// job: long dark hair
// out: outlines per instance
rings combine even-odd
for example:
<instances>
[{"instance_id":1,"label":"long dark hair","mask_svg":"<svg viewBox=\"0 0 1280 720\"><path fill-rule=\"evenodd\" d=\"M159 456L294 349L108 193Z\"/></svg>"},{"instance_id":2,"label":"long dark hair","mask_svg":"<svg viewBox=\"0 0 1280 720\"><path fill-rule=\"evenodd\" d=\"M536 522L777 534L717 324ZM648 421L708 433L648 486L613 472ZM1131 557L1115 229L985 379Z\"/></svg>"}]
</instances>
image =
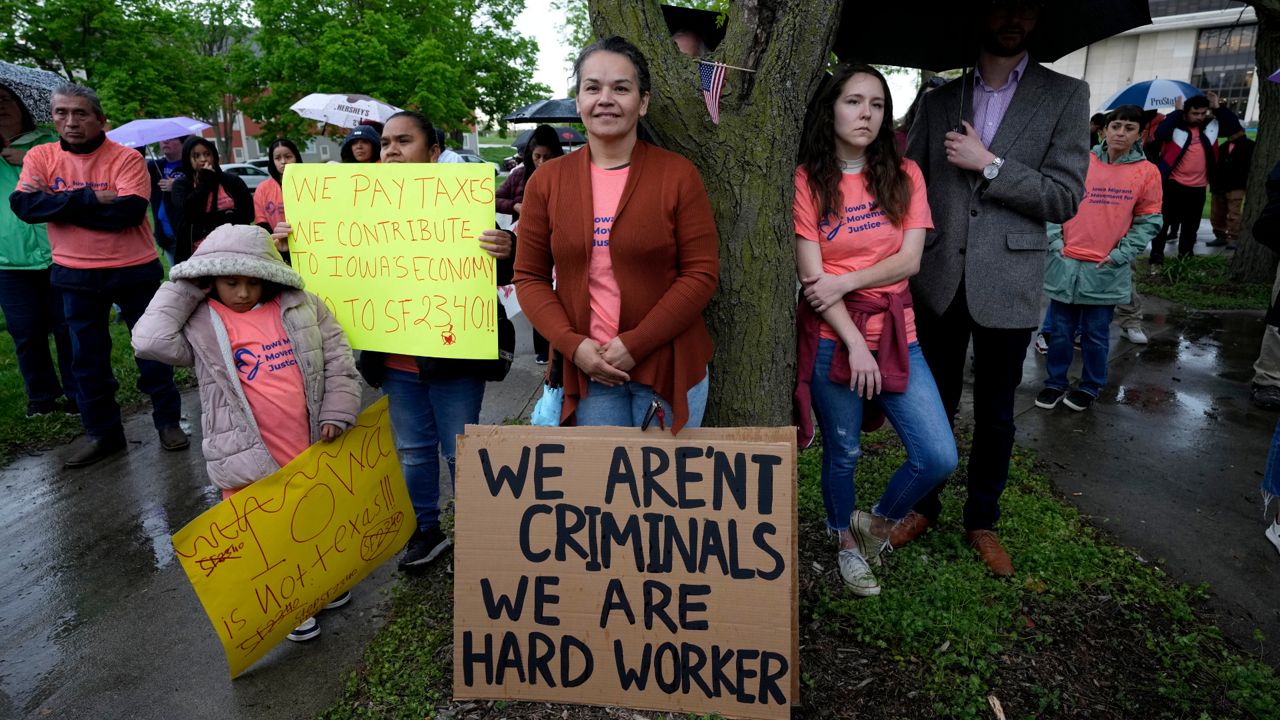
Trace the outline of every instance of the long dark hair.
<instances>
[{"instance_id":1,"label":"long dark hair","mask_svg":"<svg viewBox=\"0 0 1280 720\"><path fill-rule=\"evenodd\" d=\"M279 183L283 183L282 173L276 168L274 160L274 151L279 147L284 147L291 151L295 157L295 162L299 163L304 162L303 156L294 142L285 138L278 138L270 143L267 154L268 164L267 168L269 175Z\"/></svg>"},{"instance_id":2,"label":"long dark hair","mask_svg":"<svg viewBox=\"0 0 1280 720\"><path fill-rule=\"evenodd\" d=\"M196 146L201 145L210 150L214 161L214 172L221 175L220 156L216 144L209 140L197 135L190 135L183 144L181 166L182 173L187 177L192 179L193 185L196 173L191 161L192 152Z\"/></svg>"},{"instance_id":3,"label":"long dark hair","mask_svg":"<svg viewBox=\"0 0 1280 720\"><path fill-rule=\"evenodd\" d=\"M544 124L536 127L526 142L523 152L523 162L526 180L531 176L535 169L532 158L533 148L542 147L549 149L552 158L564 155L564 151L558 135L555 129L548 125Z\"/></svg>"},{"instance_id":4,"label":"long dark hair","mask_svg":"<svg viewBox=\"0 0 1280 720\"><path fill-rule=\"evenodd\" d=\"M910 202L911 186L909 177L902 168L902 160L894 134L892 101L887 82L882 74L872 66L864 64L840 64L821 88L803 136L800 152L800 163L807 173L810 190L822 218L840 214L843 202L840 184L842 173L836 150L834 119L834 109L846 82L855 74L864 73L875 77L883 88L885 104L882 124L877 135L866 148L864 173L868 187L878 207L894 226L900 226L906 215Z\"/></svg>"}]
</instances>

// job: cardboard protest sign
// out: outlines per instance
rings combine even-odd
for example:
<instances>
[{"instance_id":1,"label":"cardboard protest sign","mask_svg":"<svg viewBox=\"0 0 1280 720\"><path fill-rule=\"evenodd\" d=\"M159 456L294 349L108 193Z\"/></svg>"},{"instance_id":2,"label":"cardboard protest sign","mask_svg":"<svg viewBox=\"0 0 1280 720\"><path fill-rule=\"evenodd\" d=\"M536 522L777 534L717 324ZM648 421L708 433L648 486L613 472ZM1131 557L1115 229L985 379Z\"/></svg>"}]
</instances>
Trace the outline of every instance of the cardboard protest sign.
<instances>
[{"instance_id":1,"label":"cardboard protest sign","mask_svg":"<svg viewBox=\"0 0 1280 720\"><path fill-rule=\"evenodd\" d=\"M390 430L386 397L361 413L355 426L331 443L317 443L279 471L251 485L202 514L173 536L175 550L223 645L232 677L244 671L303 621L404 547L416 524Z\"/></svg>"},{"instance_id":2,"label":"cardboard protest sign","mask_svg":"<svg viewBox=\"0 0 1280 720\"><path fill-rule=\"evenodd\" d=\"M495 178L490 164L447 163L443 164L296 164L286 166L282 191L293 231L289 240L292 265L305 280L307 289L320 296L344 328L353 348L434 357L493 359L498 357L495 260L480 249L476 239L483 230L495 228Z\"/></svg>"},{"instance_id":3,"label":"cardboard protest sign","mask_svg":"<svg viewBox=\"0 0 1280 720\"><path fill-rule=\"evenodd\" d=\"M677 437L655 429L498 427L468 426L458 443L454 575L454 697L595 704L762 719L788 718L798 698L798 620L795 506L796 437L793 428L686 429Z\"/></svg>"}]
</instances>

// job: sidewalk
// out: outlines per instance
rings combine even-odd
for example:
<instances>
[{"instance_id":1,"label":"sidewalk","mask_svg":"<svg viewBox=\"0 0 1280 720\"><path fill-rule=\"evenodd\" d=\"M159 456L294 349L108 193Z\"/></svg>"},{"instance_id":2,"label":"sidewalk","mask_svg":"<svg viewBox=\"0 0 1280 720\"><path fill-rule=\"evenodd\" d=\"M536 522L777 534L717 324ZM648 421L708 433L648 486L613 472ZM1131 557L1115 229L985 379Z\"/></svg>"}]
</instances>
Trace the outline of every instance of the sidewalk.
<instances>
[{"instance_id":1,"label":"sidewalk","mask_svg":"<svg viewBox=\"0 0 1280 720\"><path fill-rule=\"evenodd\" d=\"M195 423L191 450L171 454L162 450L146 413L126 421L129 453L80 471L62 471L63 448L20 459L0 472L6 500L0 511L0 708L0 718L80 718L115 717L137 720L308 718L330 705L384 619L395 574L394 562L383 565L352 590L352 603L321 615L322 636L306 644L282 643L239 679L230 681L220 644L172 550L169 535L221 499L208 484L199 449L198 396L193 390L184 395L184 414ZM541 385L542 369L534 364L528 323L517 316L518 359L504 383L489 384L480 422L493 423L527 415ZM366 401L378 396L367 390Z\"/></svg>"}]
</instances>

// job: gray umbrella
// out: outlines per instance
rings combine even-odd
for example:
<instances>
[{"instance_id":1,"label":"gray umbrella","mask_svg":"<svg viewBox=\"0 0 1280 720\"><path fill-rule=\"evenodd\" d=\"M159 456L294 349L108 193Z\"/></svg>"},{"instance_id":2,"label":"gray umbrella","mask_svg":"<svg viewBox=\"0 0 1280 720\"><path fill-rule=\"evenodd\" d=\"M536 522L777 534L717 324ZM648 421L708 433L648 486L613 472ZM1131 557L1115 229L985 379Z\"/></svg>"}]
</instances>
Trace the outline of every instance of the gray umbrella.
<instances>
[{"instance_id":1,"label":"gray umbrella","mask_svg":"<svg viewBox=\"0 0 1280 720\"><path fill-rule=\"evenodd\" d=\"M515 123L549 123L580 122L574 99L570 98L541 100L519 109L503 117L504 121Z\"/></svg>"},{"instance_id":2,"label":"gray umbrella","mask_svg":"<svg viewBox=\"0 0 1280 720\"><path fill-rule=\"evenodd\" d=\"M26 107L37 123L51 122L51 94L54 89L67 82L65 78L52 72L21 66L6 62L0 61L0 83L11 90Z\"/></svg>"}]
</instances>

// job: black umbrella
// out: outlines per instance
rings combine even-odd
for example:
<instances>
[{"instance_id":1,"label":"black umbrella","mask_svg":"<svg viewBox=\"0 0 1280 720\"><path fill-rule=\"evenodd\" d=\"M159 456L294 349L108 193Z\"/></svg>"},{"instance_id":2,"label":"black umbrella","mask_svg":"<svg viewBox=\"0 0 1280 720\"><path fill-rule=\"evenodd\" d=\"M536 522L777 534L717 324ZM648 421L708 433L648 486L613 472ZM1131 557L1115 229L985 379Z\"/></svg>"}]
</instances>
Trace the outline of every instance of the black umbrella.
<instances>
[{"instance_id":1,"label":"black umbrella","mask_svg":"<svg viewBox=\"0 0 1280 720\"><path fill-rule=\"evenodd\" d=\"M709 51L714 50L725 37L727 22L725 26L717 26L718 12L691 8L662 5L661 9L670 34L683 31L696 33L705 43Z\"/></svg>"},{"instance_id":2,"label":"black umbrella","mask_svg":"<svg viewBox=\"0 0 1280 720\"><path fill-rule=\"evenodd\" d=\"M9 88L27 108L37 123L51 122L51 94L54 89L67 82L65 78L52 72L21 66L6 62L0 61L0 83Z\"/></svg>"},{"instance_id":3,"label":"black umbrella","mask_svg":"<svg viewBox=\"0 0 1280 720\"><path fill-rule=\"evenodd\" d=\"M893 65L939 71L972 66L978 55L982 21L991 3L978 0L953 0L947 3L900 1L890 3L846 2L833 51L841 60ZM1151 22L1147 0L1054 0L1041 3L1036 27L1030 37L1029 54L1037 62L1051 62L1090 44ZM902 28L906 18L912 19L906 32L893 32L891 28Z\"/></svg>"},{"instance_id":4,"label":"black umbrella","mask_svg":"<svg viewBox=\"0 0 1280 720\"><path fill-rule=\"evenodd\" d=\"M573 128L561 126L554 129L562 145L581 145L586 143L586 140L580 132ZM519 151L523 151L529 139L536 129L530 129L521 133L512 144Z\"/></svg>"},{"instance_id":5,"label":"black umbrella","mask_svg":"<svg viewBox=\"0 0 1280 720\"><path fill-rule=\"evenodd\" d=\"M558 98L538 101L517 110L503 117L504 121L515 123L548 123L581 122L573 98Z\"/></svg>"}]
</instances>

